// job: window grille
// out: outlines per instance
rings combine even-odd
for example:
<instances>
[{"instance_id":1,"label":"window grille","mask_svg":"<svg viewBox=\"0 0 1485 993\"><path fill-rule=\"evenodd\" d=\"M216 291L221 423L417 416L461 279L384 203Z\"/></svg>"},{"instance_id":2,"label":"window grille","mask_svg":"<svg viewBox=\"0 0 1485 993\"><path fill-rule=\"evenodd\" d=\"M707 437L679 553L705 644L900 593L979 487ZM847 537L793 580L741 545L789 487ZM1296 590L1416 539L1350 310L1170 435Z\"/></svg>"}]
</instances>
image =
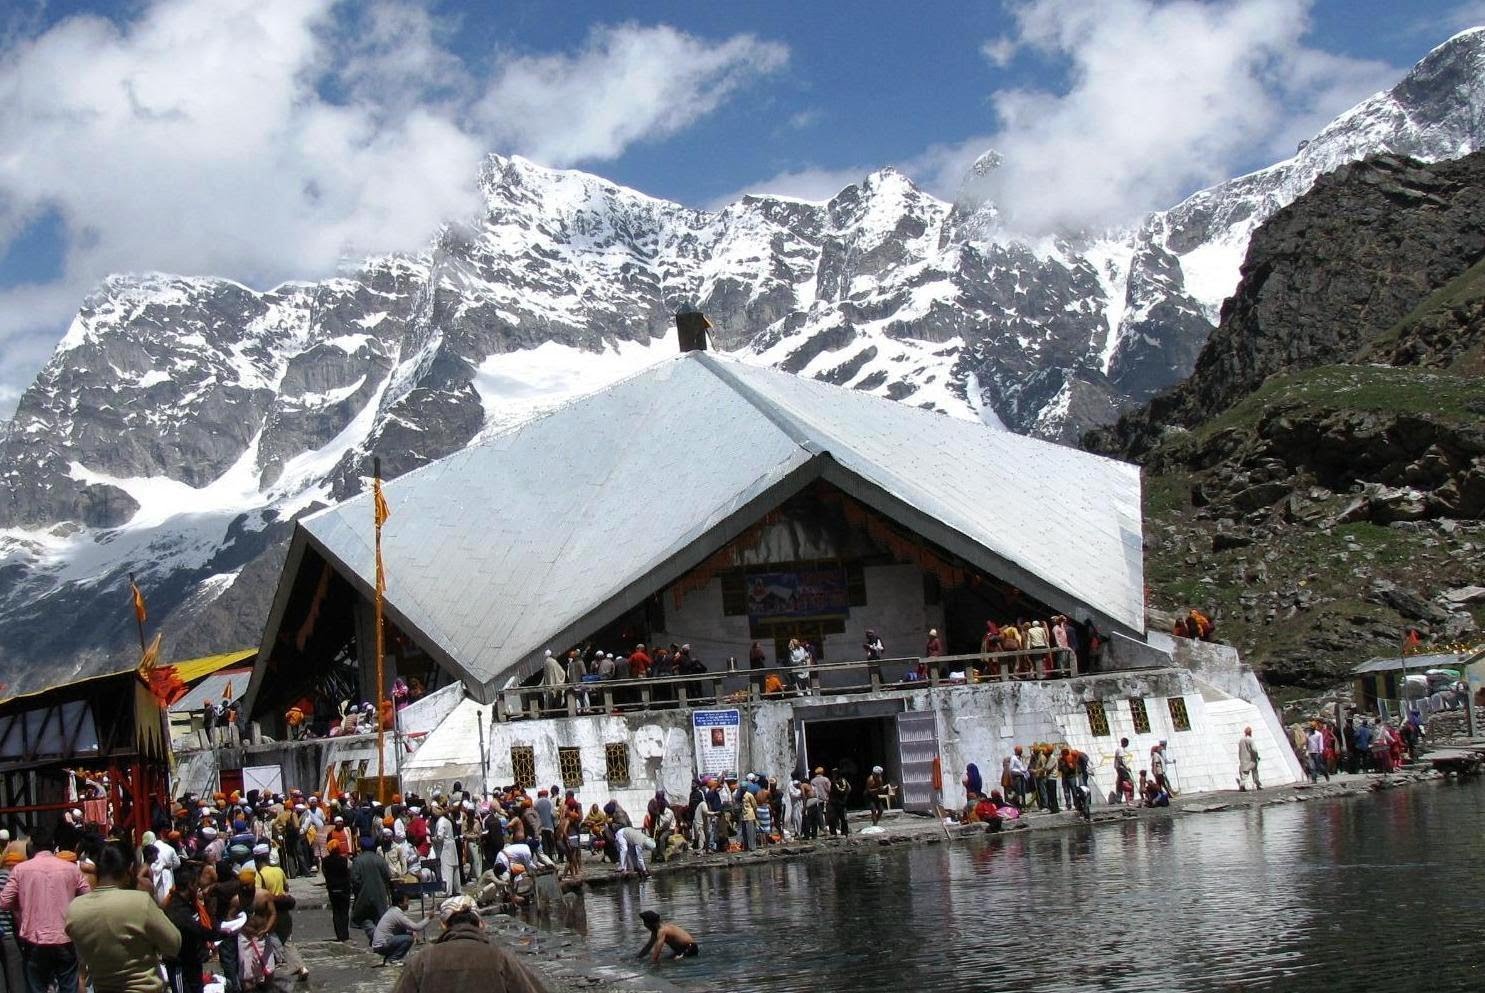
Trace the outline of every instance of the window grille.
<instances>
[{"instance_id":1,"label":"window grille","mask_svg":"<svg viewBox=\"0 0 1485 993\"><path fill-rule=\"evenodd\" d=\"M630 782L629 759L629 751L628 744L623 742L605 744L605 776L607 783L611 786L627 786Z\"/></svg>"},{"instance_id":2,"label":"window grille","mask_svg":"<svg viewBox=\"0 0 1485 993\"><path fill-rule=\"evenodd\" d=\"M1151 730L1149 716L1143 698L1135 697L1128 700L1134 730L1136 734L1148 734Z\"/></svg>"},{"instance_id":3,"label":"window grille","mask_svg":"<svg viewBox=\"0 0 1485 993\"><path fill-rule=\"evenodd\" d=\"M1174 731L1189 731L1191 728L1188 711L1183 697L1172 697L1167 699L1172 724Z\"/></svg>"},{"instance_id":4,"label":"window grille","mask_svg":"<svg viewBox=\"0 0 1485 993\"><path fill-rule=\"evenodd\" d=\"M580 749L576 747L558 747L559 770L561 781L564 787L571 788L582 787L583 781Z\"/></svg>"},{"instance_id":5,"label":"window grille","mask_svg":"<svg viewBox=\"0 0 1485 993\"><path fill-rule=\"evenodd\" d=\"M537 783L534 750L533 746L525 745L516 745L511 748L511 758L513 782L518 787L530 789L536 787Z\"/></svg>"},{"instance_id":6,"label":"window grille","mask_svg":"<svg viewBox=\"0 0 1485 993\"><path fill-rule=\"evenodd\" d=\"M1090 727L1091 734L1095 737L1105 737L1110 735L1110 728L1104 705L1101 701L1092 701L1084 703Z\"/></svg>"}]
</instances>

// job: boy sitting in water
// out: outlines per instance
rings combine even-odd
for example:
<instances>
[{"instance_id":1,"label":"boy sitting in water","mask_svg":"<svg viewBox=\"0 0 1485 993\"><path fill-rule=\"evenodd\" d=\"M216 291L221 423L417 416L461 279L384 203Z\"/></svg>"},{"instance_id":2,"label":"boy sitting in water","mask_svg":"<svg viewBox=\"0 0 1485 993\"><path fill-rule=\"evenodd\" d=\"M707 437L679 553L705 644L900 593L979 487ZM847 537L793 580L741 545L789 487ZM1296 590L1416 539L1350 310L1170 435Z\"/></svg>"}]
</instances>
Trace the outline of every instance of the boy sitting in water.
<instances>
[{"instance_id":1,"label":"boy sitting in water","mask_svg":"<svg viewBox=\"0 0 1485 993\"><path fill-rule=\"evenodd\" d=\"M699 946L686 930L673 922L663 922L655 911L644 911L640 915L642 921L651 934L649 940L637 954L635 958L642 958L649 954L653 963L658 963L663 949L669 945L673 958L693 957L699 953Z\"/></svg>"}]
</instances>

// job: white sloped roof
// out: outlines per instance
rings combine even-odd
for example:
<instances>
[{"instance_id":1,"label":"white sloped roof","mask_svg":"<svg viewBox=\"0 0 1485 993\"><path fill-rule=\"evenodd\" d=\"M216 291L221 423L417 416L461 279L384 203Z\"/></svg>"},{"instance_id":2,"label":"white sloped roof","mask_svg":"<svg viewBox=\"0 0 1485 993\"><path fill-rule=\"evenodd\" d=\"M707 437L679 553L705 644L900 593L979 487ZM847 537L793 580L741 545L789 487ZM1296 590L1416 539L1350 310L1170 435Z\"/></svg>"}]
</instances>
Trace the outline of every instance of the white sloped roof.
<instances>
[{"instance_id":1,"label":"white sloped roof","mask_svg":"<svg viewBox=\"0 0 1485 993\"><path fill-rule=\"evenodd\" d=\"M692 351L384 485L391 516L382 533L388 606L486 698L499 682L542 650L579 639L679 576L811 480L823 476L884 513L1070 614L1080 606L1135 631L1143 631L1140 484L1136 467L852 391ZM374 577L371 496L364 494L300 522L311 542L369 587Z\"/></svg>"}]
</instances>

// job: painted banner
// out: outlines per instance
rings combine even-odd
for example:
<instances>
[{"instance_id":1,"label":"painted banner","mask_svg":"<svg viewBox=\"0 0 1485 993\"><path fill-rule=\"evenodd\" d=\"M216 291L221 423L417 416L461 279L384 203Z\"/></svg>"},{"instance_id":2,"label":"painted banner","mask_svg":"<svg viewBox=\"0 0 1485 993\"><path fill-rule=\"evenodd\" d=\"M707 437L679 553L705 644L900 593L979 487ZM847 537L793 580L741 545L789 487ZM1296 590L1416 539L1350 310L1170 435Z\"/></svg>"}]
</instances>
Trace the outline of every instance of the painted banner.
<instances>
[{"instance_id":1,"label":"painted banner","mask_svg":"<svg viewBox=\"0 0 1485 993\"><path fill-rule=\"evenodd\" d=\"M838 568L793 572L751 573L747 579L749 618L754 622L796 618L847 615L849 606L845 570Z\"/></svg>"},{"instance_id":2,"label":"painted banner","mask_svg":"<svg viewBox=\"0 0 1485 993\"><path fill-rule=\"evenodd\" d=\"M694 746L698 775L738 774L740 719L740 711L735 709L693 711Z\"/></svg>"}]
</instances>

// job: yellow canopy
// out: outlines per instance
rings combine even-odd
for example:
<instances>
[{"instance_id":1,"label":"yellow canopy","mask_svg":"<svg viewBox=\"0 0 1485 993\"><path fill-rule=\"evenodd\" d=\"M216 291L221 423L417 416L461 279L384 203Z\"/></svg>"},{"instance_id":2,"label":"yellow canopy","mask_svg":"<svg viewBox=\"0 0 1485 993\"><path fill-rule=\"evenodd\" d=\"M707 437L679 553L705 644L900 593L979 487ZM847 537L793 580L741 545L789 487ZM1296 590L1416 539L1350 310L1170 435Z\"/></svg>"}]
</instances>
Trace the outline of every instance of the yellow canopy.
<instances>
[{"instance_id":1,"label":"yellow canopy","mask_svg":"<svg viewBox=\"0 0 1485 993\"><path fill-rule=\"evenodd\" d=\"M177 676L182 682L191 683L228 666L251 658L258 653L256 648L238 650L195 659L169 663L175 670Z\"/></svg>"}]
</instances>

